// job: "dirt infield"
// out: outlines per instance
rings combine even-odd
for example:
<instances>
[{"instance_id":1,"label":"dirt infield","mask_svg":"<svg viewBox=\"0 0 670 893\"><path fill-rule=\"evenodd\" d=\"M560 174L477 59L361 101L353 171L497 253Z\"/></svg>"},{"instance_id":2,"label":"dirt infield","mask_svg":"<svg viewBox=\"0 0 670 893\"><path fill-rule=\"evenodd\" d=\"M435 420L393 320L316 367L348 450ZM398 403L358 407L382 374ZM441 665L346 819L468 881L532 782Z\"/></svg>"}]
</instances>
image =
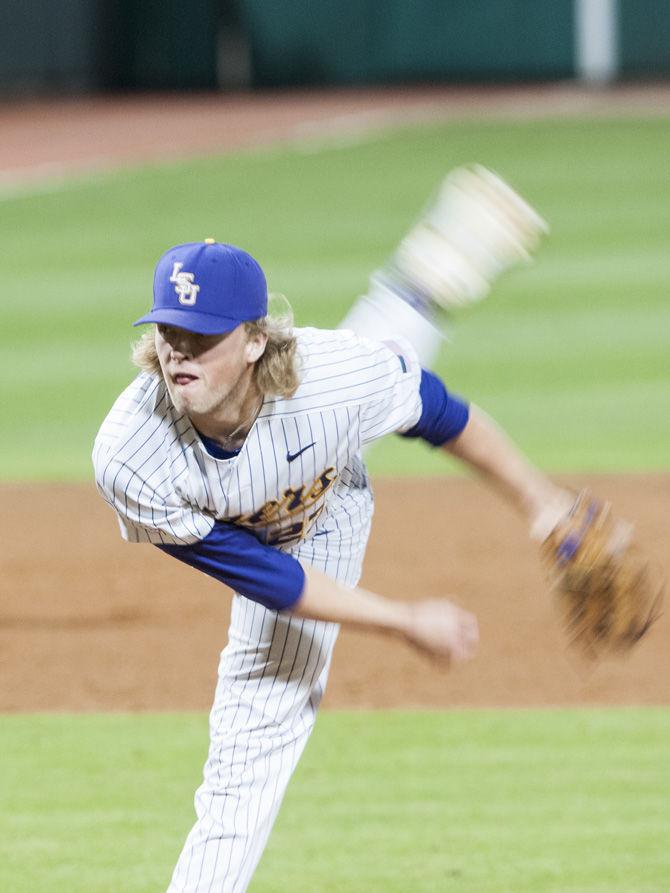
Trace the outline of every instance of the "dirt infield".
<instances>
[{"instance_id":1,"label":"dirt infield","mask_svg":"<svg viewBox=\"0 0 670 893\"><path fill-rule=\"evenodd\" d=\"M207 709L212 695L219 651L225 643L230 599L226 588L147 546L131 546L121 542L113 514L90 486L3 485L0 489L1 504L12 507L0 517L0 538L3 544L3 594L0 603L0 711L81 710ZM452 672L439 671L404 645L378 636L342 632L325 703L329 707L431 706L440 707L670 703L670 624L666 614L650 636L629 658L585 670L566 654L536 555L519 520L476 482L449 478L427 481L378 481L377 512L363 583L395 597L451 594L479 615L483 640L477 660ZM621 512L634 519L645 542L670 570L664 546L670 475L602 477L590 481L596 491L614 499Z\"/></svg>"}]
</instances>

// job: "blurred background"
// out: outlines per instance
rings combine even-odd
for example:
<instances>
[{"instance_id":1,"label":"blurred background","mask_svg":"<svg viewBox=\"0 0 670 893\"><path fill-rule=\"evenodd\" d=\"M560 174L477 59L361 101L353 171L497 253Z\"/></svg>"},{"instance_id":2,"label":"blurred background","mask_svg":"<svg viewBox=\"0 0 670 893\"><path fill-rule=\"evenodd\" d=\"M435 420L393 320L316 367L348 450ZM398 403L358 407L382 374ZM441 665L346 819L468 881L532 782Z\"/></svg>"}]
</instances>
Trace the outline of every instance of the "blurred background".
<instances>
[{"instance_id":1,"label":"blurred background","mask_svg":"<svg viewBox=\"0 0 670 893\"><path fill-rule=\"evenodd\" d=\"M5 96L128 90L210 90L247 87L358 85L428 82L548 81L573 77L597 82L665 77L670 74L670 5L664 0L412 0L197 0L11 0L4 0L1 14L5 40L0 55L0 89Z\"/></svg>"}]
</instances>

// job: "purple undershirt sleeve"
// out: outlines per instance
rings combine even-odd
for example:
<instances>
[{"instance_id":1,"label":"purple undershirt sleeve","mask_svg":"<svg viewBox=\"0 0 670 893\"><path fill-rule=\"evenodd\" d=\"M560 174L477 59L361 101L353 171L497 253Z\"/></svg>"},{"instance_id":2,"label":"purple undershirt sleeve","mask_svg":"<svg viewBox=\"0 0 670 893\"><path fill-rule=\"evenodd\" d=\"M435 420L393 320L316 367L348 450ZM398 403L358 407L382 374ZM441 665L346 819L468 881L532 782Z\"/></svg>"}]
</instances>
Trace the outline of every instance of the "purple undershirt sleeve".
<instances>
[{"instance_id":1,"label":"purple undershirt sleeve","mask_svg":"<svg viewBox=\"0 0 670 893\"><path fill-rule=\"evenodd\" d=\"M420 386L420 395L422 403L422 414L417 424L407 431L402 433L403 437L415 438L420 437L434 446L440 446L459 435L465 427L469 418L469 404L458 397L448 392L443 382L432 372L422 368Z\"/></svg>"},{"instance_id":2,"label":"purple undershirt sleeve","mask_svg":"<svg viewBox=\"0 0 670 893\"><path fill-rule=\"evenodd\" d=\"M240 594L273 610L282 611L291 608L301 597L305 582L305 573L299 562L289 554L262 543L249 531L230 523L217 521L207 537L193 545L157 545L160 550L222 582Z\"/></svg>"}]
</instances>

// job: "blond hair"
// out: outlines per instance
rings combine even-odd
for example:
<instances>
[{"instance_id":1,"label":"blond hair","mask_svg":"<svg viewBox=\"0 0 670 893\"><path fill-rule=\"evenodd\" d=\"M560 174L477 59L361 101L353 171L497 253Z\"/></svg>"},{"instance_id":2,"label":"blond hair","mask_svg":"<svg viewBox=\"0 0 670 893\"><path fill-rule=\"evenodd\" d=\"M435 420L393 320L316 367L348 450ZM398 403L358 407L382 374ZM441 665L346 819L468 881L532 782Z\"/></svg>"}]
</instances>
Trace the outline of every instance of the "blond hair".
<instances>
[{"instance_id":1,"label":"blond hair","mask_svg":"<svg viewBox=\"0 0 670 893\"><path fill-rule=\"evenodd\" d=\"M282 296L272 296L274 306L273 311L266 316L243 324L248 336L252 337L259 334L267 336L267 342L263 353L254 365L254 377L257 387L263 396L280 396L286 398L292 397L299 385L299 366L295 336L293 332L293 314L289 302ZM156 349L154 326L132 345L132 362L145 372L163 376Z\"/></svg>"}]
</instances>

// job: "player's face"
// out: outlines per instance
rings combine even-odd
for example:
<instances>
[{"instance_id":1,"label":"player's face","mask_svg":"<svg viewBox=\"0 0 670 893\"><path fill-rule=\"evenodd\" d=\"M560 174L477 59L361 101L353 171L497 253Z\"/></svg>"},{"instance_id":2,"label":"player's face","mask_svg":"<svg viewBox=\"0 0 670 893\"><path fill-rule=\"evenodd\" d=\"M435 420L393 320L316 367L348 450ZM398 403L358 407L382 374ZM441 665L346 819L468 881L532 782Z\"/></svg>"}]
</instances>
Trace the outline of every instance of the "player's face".
<instances>
[{"instance_id":1,"label":"player's face","mask_svg":"<svg viewBox=\"0 0 670 893\"><path fill-rule=\"evenodd\" d=\"M223 335L201 335L171 326L157 325L155 338L156 348L163 375L175 407L191 417L212 415L225 406L244 397L250 380L254 363L261 354L265 343L250 339L244 324Z\"/></svg>"}]
</instances>

